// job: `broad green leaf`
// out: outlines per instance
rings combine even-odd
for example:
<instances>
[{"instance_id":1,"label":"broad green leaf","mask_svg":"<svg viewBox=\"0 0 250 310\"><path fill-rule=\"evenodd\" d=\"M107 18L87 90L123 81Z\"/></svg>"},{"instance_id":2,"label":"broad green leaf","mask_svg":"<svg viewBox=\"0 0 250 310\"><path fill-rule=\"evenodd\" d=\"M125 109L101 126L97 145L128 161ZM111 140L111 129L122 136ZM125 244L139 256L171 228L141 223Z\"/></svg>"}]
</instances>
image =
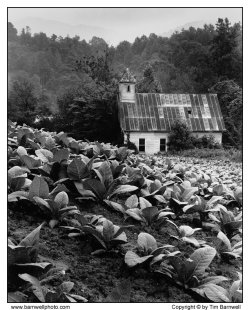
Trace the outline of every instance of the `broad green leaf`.
<instances>
[{"instance_id":1,"label":"broad green leaf","mask_svg":"<svg viewBox=\"0 0 250 310\"><path fill-rule=\"evenodd\" d=\"M100 200L102 200L106 192L106 188L104 186L101 182L101 181L94 179L86 179L83 181L82 182L84 189L92 191Z\"/></svg>"},{"instance_id":2,"label":"broad green leaf","mask_svg":"<svg viewBox=\"0 0 250 310\"><path fill-rule=\"evenodd\" d=\"M17 153L20 157L24 155L28 155L27 151L23 146L19 146L16 151Z\"/></svg>"},{"instance_id":3,"label":"broad green leaf","mask_svg":"<svg viewBox=\"0 0 250 310\"><path fill-rule=\"evenodd\" d=\"M14 192L8 195L8 202L14 202L19 200L17 199L28 199L29 193L24 191L18 191Z\"/></svg>"},{"instance_id":4,"label":"broad green leaf","mask_svg":"<svg viewBox=\"0 0 250 310\"><path fill-rule=\"evenodd\" d=\"M117 149L117 157L119 161L123 161L127 156L128 154L128 148L126 147L121 147Z\"/></svg>"},{"instance_id":5,"label":"broad green leaf","mask_svg":"<svg viewBox=\"0 0 250 310\"><path fill-rule=\"evenodd\" d=\"M38 205L46 207L48 210L52 211L52 210L48 202L45 200L39 197L35 196L34 195L33 199Z\"/></svg>"},{"instance_id":6,"label":"broad green leaf","mask_svg":"<svg viewBox=\"0 0 250 310\"><path fill-rule=\"evenodd\" d=\"M30 172L30 170L25 167L13 166L15 167L10 168L8 171L8 181L10 181L14 178L21 177L27 177L27 172Z\"/></svg>"},{"instance_id":7,"label":"broad green leaf","mask_svg":"<svg viewBox=\"0 0 250 310\"><path fill-rule=\"evenodd\" d=\"M195 247L200 247L200 243L193 237L184 237L183 236L182 241L193 244Z\"/></svg>"},{"instance_id":8,"label":"broad green leaf","mask_svg":"<svg viewBox=\"0 0 250 310\"><path fill-rule=\"evenodd\" d=\"M128 251L125 255L125 262L128 266L129 267L133 267L139 264L141 264L145 262L153 257L153 255L149 255L141 257L140 257L135 253L131 251Z\"/></svg>"},{"instance_id":9,"label":"broad green leaf","mask_svg":"<svg viewBox=\"0 0 250 310\"><path fill-rule=\"evenodd\" d=\"M183 193L182 196L184 202L188 202L191 197L196 193L198 192L198 187L193 187L189 188L186 188Z\"/></svg>"},{"instance_id":10,"label":"broad green leaf","mask_svg":"<svg viewBox=\"0 0 250 310\"><path fill-rule=\"evenodd\" d=\"M116 187L116 190L112 192L114 193L110 194L109 199L111 196L127 193L132 192L137 190L138 188L137 186L127 185L120 185L120 187L119 185L117 189Z\"/></svg>"},{"instance_id":11,"label":"broad green leaf","mask_svg":"<svg viewBox=\"0 0 250 310\"><path fill-rule=\"evenodd\" d=\"M53 196L60 192L64 191L65 192L69 192L69 191L65 185L63 184L59 184L50 192L50 196Z\"/></svg>"},{"instance_id":12,"label":"broad green leaf","mask_svg":"<svg viewBox=\"0 0 250 310\"><path fill-rule=\"evenodd\" d=\"M38 298L40 302L45 302L45 296L44 296L42 288L38 279L26 273L24 274L20 274L19 277L24 280L28 282L32 285L32 288L33 292L37 298Z\"/></svg>"},{"instance_id":13,"label":"broad green leaf","mask_svg":"<svg viewBox=\"0 0 250 310\"><path fill-rule=\"evenodd\" d=\"M139 200L139 204L141 209L148 208L148 207L152 207L152 204L146 199L142 197L140 197Z\"/></svg>"},{"instance_id":14,"label":"broad green leaf","mask_svg":"<svg viewBox=\"0 0 250 310\"><path fill-rule=\"evenodd\" d=\"M55 149L56 145L55 141L50 134L46 139L44 147L45 145L46 149L50 150L51 151L54 147Z\"/></svg>"},{"instance_id":15,"label":"broad green leaf","mask_svg":"<svg viewBox=\"0 0 250 310\"><path fill-rule=\"evenodd\" d=\"M22 157L21 155L21 159L28 168L28 169L32 169L40 167L42 164L40 159L38 157L37 159L27 155L23 155Z\"/></svg>"},{"instance_id":16,"label":"broad green leaf","mask_svg":"<svg viewBox=\"0 0 250 310\"><path fill-rule=\"evenodd\" d=\"M187 205L182 208L184 209L182 209L185 214L187 211L193 212L200 211L196 209L200 209L198 205L192 204L188 205Z\"/></svg>"},{"instance_id":17,"label":"broad green leaf","mask_svg":"<svg viewBox=\"0 0 250 310\"><path fill-rule=\"evenodd\" d=\"M181 237L189 237L195 233L197 231L202 229L200 228L198 228L194 229L189 226L185 225L181 225L179 228L179 232Z\"/></svg>"},{"instance_id":18,"label":"broad green leaf","mask_svg":"<svg viewBox=\"0 0 250 310\"><path fill-rule=\"evenodd\" d=\"M69 147L74 150L76 154L79 154L80 148L79 143L75 142L77 141L72 141L69 143Z\"/></svg>"},{"instance_id":19,"label":"broad green leaf","mask_svg":"<svg viewBox=\"0 0 250 310\"><path fill-rule=\"evenodd\" d=\"M134 209L129 209L124 212L134 219L139 221L143 221L141 222L146 221L142 218L140 210L136 208L132 208Z\"/></svg>"},{"instance_id":20,"label":"broad green leaf","mask_svg":"<svg viewBox=\"0 0 250 310\"><path fill-rule=\"evenodd\" d=\"M19 244L21 246L22 246L29 247L27 246L33 247L37 246L39 243L40 231L44 223L43 223L35 229L30 233L23 239L21 241Z\"/></svg>"},{"instance_id":21,"label":"broad green leaf","mask_svg":"<svg viewBox=\"0 0 250 310\"><path fill-rule=\"evenodd\" d=\"M220 184L218 185L217 185L213 187L213 191L214 195L219 196L221 196L227 192L227 189L225 185L221 184Z\"/></svg>"},{"instance_id":22,"label":"broad green leaf","mask_svg":"<svg viewBox=\"0 0 250 310\"><path fill-rule=\"evenodd\" d=\"M164 245L166 246L162 246L156 249L151 252L151 255L155 256L159 255L162 251L169 248L173 248L175 246L169 245Z\"/></svg>"},{"instance_id":23,"label":"broad green leaf","mask_svg":"<svg viewBox=\"0 0 250 310\"><path fill-rule=\"evenodd\" d=\"M125 241L127 241L127 239L126 235L124 231L129 228L132 227L134 227L134 225L128 225L120 227L116 225L114 225L114 232L113 239L120 238L121 234L122 235L122 239ZM124 238L125 236L125 240Z\"/></svg>"},{"instance_id":24,"label":"broad green leaf","mask_svg":"<svg viewBox=\"0 0 250 310\"><path fill-rule=\"evenodd\" d=\"M155 238L151 235L147 233L140 233L137 240L138 248L142 249L144 253L150 253L155 250L157 249L157 244Z\"/></svg>"},{"instance_id":25,"label":"broad green leaf","mask_svg":"<svg viewBox=\"0 0 250 310\"><path fill-rule=\"evenodd\" d=\"M231 251L232 250L230 241L225 234L221 231L217 234L217 238L221 240L227 248L228 251Z\"/></svg>"},{"instance_id":26,"label":"broad green leaf","mask_svg":"<svg viewBox=\"0 0 250 310\"><path fill-rule=\"evenodd\" d=\"M49 222L49 225L52 230L59 222L59 221L55 219L51 219Z\"/></svg>"},{"instance_id":27,"label":"broad green leaf","mask_svg":"<svg viewBox=\"0 0 250 310\"><path fill-rule=\"evenodd\" d=\"M108 200L104 200L105 203L115 210L121 212L121 213L125 213L125 211L122 205L113 201Z\"/></svg>"},{"instance_id":28,"label":"broad green leaf","mask_svg":"<svg viewBox=\"0 0 250 310\"><path fill-rule=\"evenodd\" d=\"M21 267L25 270L29 270L28 272L33 275L38 273L38 275L41 271L43 272L50 268L51 267L51 263L48 263L43 262L39 263L16 263L15 265L19 267L19 268Z\"/></svg>"},{"instance_id":29,"label":"broad green leaf","mask_svg":"<svg viewBox=\"0 0 250 310\"><path fill-rule=\"evenodd\" d=\"M170 256L169 254L169 260L171 264L174 268L177 274L178 278L182 285L188 283L194 274L195 264L192 260L185 260L185 261L179 257L175 256Z\"/></svg>"},{"instance_id":30,"label":"broad green leaf","mask_svg":"<svg viewBox=\"0 0 250 310\"><path fill-rule=\"evenodd\" d=\"M75 180L80 180L84 178L86 174L87 168L86 164L80 159L78 158L74 158L70 164L68 165L67 170L68 175L70 179Z\"/></svg>"},{"instance_id":31,"label":"broad green leaf","mask_svg":"<svg viewBox=\"0 0 250 310\"><path fill-rule=\"evenodd\" d=\"M114 230L114 226L112 222L106 219L107 220L103 221L103 236L105 240L105 241L109 241L111 240L113 236L115 231Z\"/></svg>"},{"instance_id":32,"label":"broad green leaf","mask_svg":"<svg viewBox=\"0 0 250 310\"><path fill-rule=\"evenodd\" d=\"M52 160L53 156L53 153L51 151L44 149L37 149L39 150L35 150L35 154L40 158L42 162L46 163Z\"/></svg>"},{"instance_id":33,"label":"broad green leaf","mask_svg":"<svg viewBox=\"0 0 250 310\"><path fill-rule=\"evenodd\" d=\"M80 301L81 302L87 302L89 301L85 298L79 295L71 294L66 296L69 296L75 299L76 300Z\"/></svg>"},{"instance_id":34,"label":"broad green leaf","mask_svg":"<svg viewBox=\"0 0 250 310\"><path fill-rule=\"evenodd\" d=\"M139 202L138 199L137 195L133 195L129 197L128 198L125 202L126 207L130 209L135 208L137 207Z\"/></svg>"},{"instance_id":35,"label":"broad green leaf","mask_svg":"<svg viewBox=\"0 0 250 310\"><path fill-rule=\"evenodd\" d=\"M215 302L230 302L230 299L228 298L228 294L227 290L215 284L211 283L208 284L202 287L202 291L203 290L206 297L211 300Z\"/></svg>"},{"instance_id":36,"label":"broad green leaf","mask_svg":"<svg viewBox=\"0 0 250 310\"><path fill-rule=\"evenodd\" d=\"M113 177L112 172L110 166L107 161L104 161L98 169L99 172L101 173L103 181L104 186L108 189L110 185L113 181Z\"/></svg>"},{"instance_id":37,"label":"broad green leaf","mask_svg":"<svg viewBox=\"0 0 250 310\"><path fill-rule=\"evenodd\" d=\"M91 235L96 238L99 243L101 244L104 249L106 249L106 245L104 239L103 241L103 237L102 233L91 227L85 226L83 228L82 226L82 231L87 233Z\"/></svg>"},{"instance_id":38,"label":"broad green leaf","mask_svg":"<svg viewBox=\"0 0 250 310\"><path fill-rule=\"evenodd\" d=\"M229 279L223 276L211 276L209 277L208 277L200 281L200 285L204 285L208 283L211 283L215 284L219 283L223 281L228 281Z\"/></svg>"},{"instance_id":39,"label":"broad green leaf","mask_svg":"<svg viewBox=\"0 0 250 310\"><path fill-rule=\"evenodd\" d=\"M145 218L148 223L149 224L150 224L156 219L159 212L157 207L153 207L153 206L151 207L147 207L142 209L141 212L142 216Z\"/></svg>"},{"instance_id":40,"label":"broad green leaf","mask_svg":"<svg viewBox=\"0 0 250 310\"><path fill-rule=\"evenodd\" d=\"M194 276L195 275L202 275L208 267L216 254L216 250L213 248L209 246L208 246L201 248L194 251L190 257L190 258L195 264Z\"/></svg>"},{"instance_id":41,"label":"broad green leaf","mask_svg":"<svg viewBox=\"0 0 250 310\"><path fill-rule=\"evenodd\" d=\"M212 207L221 200L224 198L221 196L213 196L207 203L207 205L210 209Z\"/></svg>"},{"instance_id":42,"label":"broad green leaf","mask_svg":"<svg viewBox=\"0 0 250 310\"><path fill-rule=\"evenodd\" d=\"M161 203L162 203L166 204L167 202L165 198L161 195L154 195L154 198Z\"/></svg>"},{"instance_id":43,"label":"broad green leaf","mask_svg":"<svg viewBox=\"0 0 250 310\"><path fill-rule=\"evenodd\" d=\"M53 161L56 162L60 163L65 160L68 160L69 159L70 151L66 148L62 149L61 149L55 152L53 156Z\"/></svg>"},{"instance_id":44,"label":"broad green leaf","mask_svg":"<svg viewBox=\"0 0 250 310\"><path fill-rule=\"evenodd\" d=\"M55 197L54 202L58 204L59 208L64 208L68 205L69 201L69 200L68 196L66 192L62 191L63 192L59 192Z\"/></svg>"},{"instance_id":45,"label":"broad green leaf","mask_svg":"<svg viewBox=\"0 0 250 310\"><path fill-rule=\"evenodd\" d=\"M63 282L60 286L59 284L58 290L62 291L60 292L68 293L73 289L74 285L74 283L69 281L65 282Z\"/></svg>"},{"instance_id":46,"label":"broad green leaf","mask_svg":"<svg viewBox=\"0 0 250 310\"><path fill-rule=\"evenodd\" d=\"M237 202L241 205L242 205L243 199L242 187L238 187L234 192L234 195Z\"/></svg>"},{"instance_id":47,"label":"broad green leaf","mask_svg":"<svg viewBox=\"0 0 250 310\"><path fill-rule=\"evenodd\" d=\"M27 301L28 296L22 293L22 292L17 291L15 292L8 292L8 303L22 303Z\"/></svg>"},{"instance_id":48,"label":"broad green leaf","mask_svg":"<svg viewBox=\"0 0 250 310\"><path fill-rule=\"evenodd\" d=\"M35 196L37 196L41 198L48 198L49 194L49 188L47 182L41 177L36 175L31 184L29 192L29 197L30 199L34 197Z\"/></svg>"}]
</instances>

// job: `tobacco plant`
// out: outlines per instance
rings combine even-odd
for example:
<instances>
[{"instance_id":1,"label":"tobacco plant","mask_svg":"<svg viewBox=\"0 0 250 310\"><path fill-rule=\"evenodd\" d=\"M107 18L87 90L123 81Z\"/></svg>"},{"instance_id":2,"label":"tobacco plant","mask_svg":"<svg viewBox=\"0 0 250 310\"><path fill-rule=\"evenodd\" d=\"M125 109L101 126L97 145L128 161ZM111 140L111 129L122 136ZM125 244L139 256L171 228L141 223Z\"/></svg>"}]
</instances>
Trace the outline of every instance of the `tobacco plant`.
<instances>
[{"instance_id":1,"label":"tobacco plant","mask_svg":"<svg viewBox=\"0 0 250 310\"><path fill-rule=\"evenodd\" d=\"M171 257L168 260L169 263L165 266L161 266L157 272L166 276L173 281L178 285L186 289L193 288L197 287L204 276L206 270L209 266L216 254L216 250L209 246L205 246L207 247L200 248L196 250L192 253L188 259L184 259L177 256ZM219 277L217 279L221 280L223 278Z\"/></svg>"},{"instance_id":2,"label":"tobacco plant","mask_svg":"<svg viewBox=\"0 0 250 310\"><path fill-rule=\"evenodd\" d=\"M223 281L228 280L227 278L223 279L225 277L211 277L207 278L200 282L199 286L196 288L192 288L192 290L204 297L205 297L214 302L220 303L225 302L234 302L241 303L242 301L242 276L238 271L238 275L239 279L233 282L231 286L228 290L216 284Z\"/></svg>"},{"instance_id":3,"label":"tobacco plant","mask_svg":"<svg viewBox=\"0 0 250 310\"><path fill-rule=\"evenodd\" d=\"M41 285L41 283L38 278L34 277L29 274L25 273L23 274L19 274L19 277L23 280L27 282L31 285L31 289L33 293L39 301L44 303L44 302L48 303L50 302L55 303L62 302L60 303L67 302L88 302L86 301L88 300L81 296L73 294L70 293L74 286L74 282L64 282L52 290L49 289L45 286Z\"/></svg>"},{"instance_id":4,"label":"tobacco plant","mask_svg":"<svg viewBox=\"0 0 250 310\"><path fill-rule=\"evenodd\" d=\"M74 221L75 227L63 226L62 227L71 231L69 235L71 237L78 237L82 236L89 235L95 238L98 242L102 249L98 250L93 253L97 254L102 253L115 249L118 245L122 244L127 243L127 237L124 231L132 225L129 225L120 227L112 223L112 222L101 216L94 217L89 219L81 215L80 214L78 222Z\"/></svg>"},{"instance_id":5,"label":"tobacco plant","mask_svg":"<svg viewBox=\"0 0 250 310\"><path fill-rule=\"evenodd\" d=\"M180 253L179 251L171 252L165 250L174 247L171 245L166 245L159 247L157 245L155 238L151 235L147 233L141 233L138 235L136 252L130 251L127 252L125 256L125 262L128 267L134 267L142 264L146 264L150 266L150 267L155 264L161 262L165 259Z\"/></svg>"},{"instance_id":6,"label":"tobacco plant","mask_svg":"<svg viewBox=\"0 0 250 310\"><path fill-rule=\"evenodd\" d=\"M65 219L68 215L79 214L79 211L76 206L68 206L69 200L67 193L63 191L61 191L56 195L54 199L45 199L38 197L32 197L35 201L43 211L47 214L50 219L49 221L49 225L52 229L53 228L61 222L65 220Z\"/></svg>"},{"instance_id":7,"label":"tobacco plant","mask_svg":"<svg viewBox=\"0 0 250 310\"><path fill-rule=\"evenodd\" d=\"M217 245L217 251L221 256L222 259L227 259L232 258L236 259L241 257L242 255L242 240L238 241L235 242L237 243L232 244L228 238L224 233L220 231L217 235L217 239L218 238L220 242Z\"/></svg>"},{"instance_id":8,"label":"tobacco plant","mask_svg":"<svg viewBox=\"0 0 250 310\"><path fill-rule=\"evenodd\" d=\"M201 228L197 228L193 229L192 227L186 225L182 225L178 227L174 222L170 221L169 221L167 226L166 227L167 231L170 236L171 237L185 243L189 243L195 246L196 247L200 247L200 246L205 244L205 241L201 240L197 240L193 235L196 234L194 233L201 230Z\"/></svg>"},{"instance_id":9,"label":"tobacco plant","mask_svg":"<svg viewBox=\"0 0 250 310\"><path fill-rule=\"evenodd\" d=\"M35 229L17 244L13 241L9 239L8 242L8 272L9 286L12 287L18 284L19 282L17 277L19 273L23 273L28 272L32 275L36 276L41 274L47 270L51 267L51 263L41 262L37 262L38 256L38 251L40 231L44 223Z\"/></svg>"}]
</instances>

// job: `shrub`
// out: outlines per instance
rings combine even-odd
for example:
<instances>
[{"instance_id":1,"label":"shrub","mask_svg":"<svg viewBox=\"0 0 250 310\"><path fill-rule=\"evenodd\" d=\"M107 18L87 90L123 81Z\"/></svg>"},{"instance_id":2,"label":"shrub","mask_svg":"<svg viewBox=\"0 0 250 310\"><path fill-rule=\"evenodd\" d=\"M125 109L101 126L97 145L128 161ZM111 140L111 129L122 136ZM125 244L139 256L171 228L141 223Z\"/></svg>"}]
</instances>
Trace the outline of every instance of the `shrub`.
<instances>
[{"instance_id":1,"label":"shrub","mask_svg":"<svg viewBox=\"0 0 250 310\"><path fill-rule=\"evenodd\" d=\"M186 123L182 121L176 120L178 121L175 121L172 127L172 129L168 138L168 143L167 143L169 151L178 151L182 150L189 149L192 145L191 133Z\"/></svg>"},{"instance_id":2,"label":"shrub","mask_svg":"<svg viewBox=\"0 0 250 310\"><path fill-rule=\"evenodd\" d=\"M139 153L137 146L135 145L136 144L130 141L128 141L126 146L129 148L127 149L134 150L136 155L137 154Z\"/></svg>"}]
</instances>

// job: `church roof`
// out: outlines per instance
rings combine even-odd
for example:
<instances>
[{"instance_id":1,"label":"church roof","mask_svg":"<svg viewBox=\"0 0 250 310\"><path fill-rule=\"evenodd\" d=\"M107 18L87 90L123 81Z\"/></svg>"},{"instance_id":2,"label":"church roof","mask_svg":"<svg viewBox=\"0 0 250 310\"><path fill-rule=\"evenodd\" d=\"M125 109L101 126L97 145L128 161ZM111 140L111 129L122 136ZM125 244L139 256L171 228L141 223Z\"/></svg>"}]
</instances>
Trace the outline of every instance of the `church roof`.
<instances>
[{"instance_id":1,"label":"church roof","mask_svg":"<svg viewBox=\"0 0 250 310\"><path fill-rule=\"evenodd\" d=\"M171 126L175 120L184 120L192 132L201 132L224 131L225 127L217 96L216 94L172 94L140 93L136 93L136 102L118 102L119 116L121 127L124 131L155 132L153 131L167 132L171 131Z\"/></svg>"},{"instance_id":2,"label":"church roof","mask_svg":"<svg viewBox=\"0 0 250 310\"><path fill-rule=\"evenodd\" d=\"M132 75L128 68L127 68L125 72L123 74L121 78L120 83L135 83L136 81L135 77Z\"/></svg>"}]
</instances>

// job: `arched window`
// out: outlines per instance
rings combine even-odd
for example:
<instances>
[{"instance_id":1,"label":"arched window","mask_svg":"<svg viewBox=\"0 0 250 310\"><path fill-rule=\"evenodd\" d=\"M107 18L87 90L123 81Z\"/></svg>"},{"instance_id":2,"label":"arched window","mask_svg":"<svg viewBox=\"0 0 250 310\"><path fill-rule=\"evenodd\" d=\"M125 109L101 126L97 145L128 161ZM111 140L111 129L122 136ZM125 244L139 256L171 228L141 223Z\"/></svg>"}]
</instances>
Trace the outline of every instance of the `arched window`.
<instances>
[{"instance_id":1,"label":"arched window","mask_svg":"<svg viewBox=\"0 0 250 310\"><path fill-rule=\"evenodd\" d=\"M127 92L130 92L130 85L128 85L127 88Z\"/></svg>"}]
</instances>

